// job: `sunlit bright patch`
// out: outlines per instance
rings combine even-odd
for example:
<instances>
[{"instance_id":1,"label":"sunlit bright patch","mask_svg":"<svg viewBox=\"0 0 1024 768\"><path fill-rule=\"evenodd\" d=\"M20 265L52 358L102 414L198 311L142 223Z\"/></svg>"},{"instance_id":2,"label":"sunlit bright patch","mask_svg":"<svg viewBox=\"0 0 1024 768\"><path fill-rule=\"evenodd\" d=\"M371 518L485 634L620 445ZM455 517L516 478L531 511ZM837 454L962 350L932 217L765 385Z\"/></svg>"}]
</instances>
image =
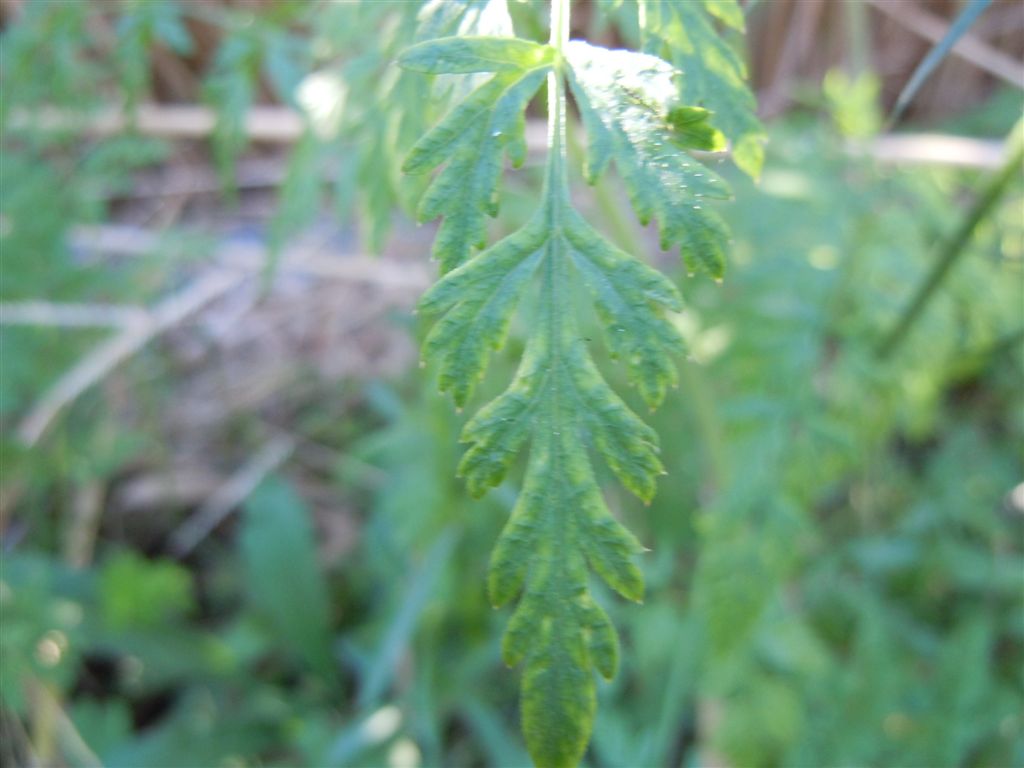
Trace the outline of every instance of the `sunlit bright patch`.
<instances>
[{"instance_id":1,"label":"sunlit bright patch","mask_svg":"<svg viewBox=\"0 0 1024 768\"><path fill-rule=\"evenodd\" d=\"M839 253L834 247L827 245L819 245L811 250L808 254L808 263L816 269L825 271L834 269L839 263Z\"/></svg>"},{"instance_id":2,"label":"sunlit bright patch","mask_svg":"<svg viewBox=\"0 0 1024 768\"><path fill-rule=\"evenodd\" d=\"M340 76L330 72L321 71L311 73L303 79L297 89L296 98L299 105L308 116L312 126L317 135L325 139L334 137L338 132L347 93L346 85Z\"/></svg>"},{"instance_id":3,"label":"sunlit bright patch","mask_svg":"<svg viewBox=\"0 0 1024 768\"><path fill-rule=\"evenodd\" d=\"M391 737L397 730L401 723L402 718L401 711L395 705L387 705L379 709L368 717L364 722L361 729L368 741L372 743L378 743Z\"/></svg>"},{"instance_id":4,"label":"sunlit bright patch","mask_svg":"<svg viewBox=\"0 0 1024 768\"><path fill-rule=\"evenodd\" d=\"M65 634L57 630L49 630L42 638L36 646L36 658L44 667L53 667L59 664L68 647L68 640Z\"/></svg>"}]
</instances>

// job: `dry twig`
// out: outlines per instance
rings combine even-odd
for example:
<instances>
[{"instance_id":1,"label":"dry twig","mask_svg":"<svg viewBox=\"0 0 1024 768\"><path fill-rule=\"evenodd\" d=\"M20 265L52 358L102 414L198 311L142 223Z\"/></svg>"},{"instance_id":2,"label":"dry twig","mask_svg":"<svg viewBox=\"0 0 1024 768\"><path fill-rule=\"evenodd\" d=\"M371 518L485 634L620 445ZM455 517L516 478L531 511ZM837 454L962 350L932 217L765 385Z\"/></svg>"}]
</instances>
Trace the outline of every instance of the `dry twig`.
<instances>
[{"instance_id":1,"label":"dry twig","mask_svg":"<svg viewBox=\"0 0 1024 768\"><path fill-rule=\"evenodd\" d=\"M879 162L898 164L938 164L987 169L1001 168L1007 157L1005 142L939 134L887 134L876 137L867 144L852 144L847 148L850 154L867 154Z\"/></svg>"},{"instance_id":2,"label":"dry twig","mask_svg":"<svg viewBox=\"0 0 1024 768\"><path fill-rule=\"evenodd\" d=\"M212 134L218 118L212 109L198 105L163 105L147 103L138 106L130 117L119 108L107 108L88 119L85 128L90 133L105 135L119 134L133 129L143 134L168 139L202 139ZM251 141L270 143L293 143L302 136L304 128L302 115L291 108L271 106L255 106L246 113L244 131ZM49 108L33 112L19 112L12 119L13 128L49 131L78 131L82 129L82 115L54 108Z\"/></svg>"},{"instance_id":3,"label":"dry twig","mask_svg":"<svg viewBox=\"0 0 1024 768\"><path fill-rule=\"evenodd\" d=\"M250 495L264 478L286 461L295 448L295 441L288 435L278 435L272 439L244 465L235 473L191 516L173 534L169 543L169 549L176 557L185 557L240 504Z\"/></svg>"},{"instance_id":4,"label":"dry twig","mask_svg":"<svg viewBox=\"0 0 1024 768\"><path fill-rule=\"evenodd\" d=\"M154 338L180 322L204 306L238 285L248 277L247 273L234 270L216 269L207 273L185 288L160 302L142 321L123 328L119 333L97 346L59 379L32 408L16 430L19 438L28 448L36 444L62 409L111 372L115 367L138 351Z\"/></svg>"},{"instance_id":5,"label":"dry twig","mask_svg":"<svg viewBox=\"0 0 1024 768\"><path fill-rule=\"evenodd\" d=\"M70 509L70 517L64 544L64 554L66 562L73 568L85 568L91 563L102 515L104 492L102 485L97 482L88 482L78 488L74 495Z\"/></svg>"},{"instance_id":6,"label":"dry twig","mask_svg":"<svg viewBox=\"0 0 1024 768\"><path fill-rule=\"evenodd\" d=\"M193 105L163 106L149 104L141 107L137 128L141 133L170 138L206 138L212 130L215 116L207 108ZM257 107L246 118L246 129L251 140L274 143L291 144L301 136L301 115L287 107ZM987 71L999 70L994 74L1020 86L1024 83L1024 66L975 37L966 34L952 51ZM103 243L95 249L117 252L151 252L155 246L144 239L133 242L137 234L109 227L89 228L116 242ZM22 114L14 121L25 127L37 125L51 129L79 127L82 118L72 113L50 110L33 115ZM214 191L218 188L214 179L204 176L187 183L180 180L160 187L149 185L139 191L141 197ZM915 9L894 10L895 4L882 4L872 0L873 6L893 16L903 13L913 15L916 31L930 40L938 30L944 34L947 24L925 12L923 22L914 15L922 12ZM253 161L250 177L242 182L257 186L272 186L283 181L284 175L277 162L262 163ZM99 135L110 135L126 130L123 114L111 109L88 123L87 132ZM526 127L527 146L532 154L540 155L547 145L545 121L529 120ZM988 155L926 152L920 162L956 165L972 165L963 158ZM895 160L916 162L915 152L906 152ZM883 150L876 157L886 163L892 156ZM136 230L155 242L156 235ZM115 241L122 237L129 239L127 244ZM882 135L880 144L889 137ZM967 45L967 54L961 49Z\"/></svg>"},{"instance_id":7,"label":"dry twig","mask_svg":"<svg viewBox=\"0 0 1024 768\"><path fill-rule=\"evenodd\" d=\"M0 302L0 325L26 325L71 328L120 328L144 322L149 315L143 307L120 305L63 303L40 301L24 301L22 302Z\"/></svg>"},{"instance_id":8,"label":"dry twig","mask_svg":"<svg viewBox=\"0 0 1024 768\"><path fill-rule=\"evenodd\" d=\"M421 291L429 285L432 278L429 266L421 262L406 262L391 258L358 255L354 256L325 253L311 249L292 248L282 256L275 270L277 274L313 277L371 284L385 288ZM81 251L133 256L150 253L158 247L161 238L157 233L136 227L120 225L80 226L73 231L71 240L73 247ZM217 249L217 261L230 268L257 273L266 268L268 250L260 244L227 243Z\"/></svg>"}]
</instances>

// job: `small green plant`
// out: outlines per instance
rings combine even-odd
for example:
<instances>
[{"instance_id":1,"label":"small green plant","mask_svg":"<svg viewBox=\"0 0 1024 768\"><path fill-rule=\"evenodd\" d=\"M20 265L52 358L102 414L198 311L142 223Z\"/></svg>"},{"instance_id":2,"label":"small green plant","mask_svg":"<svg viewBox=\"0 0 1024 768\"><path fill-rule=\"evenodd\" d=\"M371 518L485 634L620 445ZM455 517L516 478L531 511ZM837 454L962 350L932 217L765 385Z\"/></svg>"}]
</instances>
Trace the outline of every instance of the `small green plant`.
<instances>
[{"instance_id":1,"label":"small green plant","mask_svg":"<svg viewBox=\"0 0 1024 768\"><path fill-rule=\"evenodd\" d=\"M454 36L420 42L400 57L403 67L434 75L484 76L409 152L402 170L419 175L443 165L421 198L418 214L423 221L443 217L433 249L443 277L420 301L421 312L436 320L425 342L425 356L438 365L440 386L461 408L469 401L493 351L504 345L514 313L532 288L536 292L525 352L510 387L467 422L461 438L470 445L458 468L474 497L501 483L517 455L529 444L529 457L522 491L491 558L487 589L496 608L521 596L502 643L506 664L524 666L521 701L523 731L533 760L540 766L576 765L588 744L596 709L594 670L610 680L618 665L618 638L607 615L588 593L588 566L624 598L641 601L644 581L634 559L644 548L610 513L596 480L591 454L598 454L627 489L649 503L662 468L656 435L606 383L582 334L575 284L583 285L603 329L606 349L624 364L644 403L653 411L677 382L676 362L684 342L667 314L681 310L681 297L670 279L605 240L573 207L568 183L566 95L571 91L589 142L582 175L593 185L614 161L641 223L657 219L663 248L678 247L689 269L722 278L728 236L723 221L705 203L730 196L724 180L694 158L690 150L718 151L732 140L738 165L755 175L761 164L761 135L739 57L718 34L714 23L742 31L743 13L735 1L641 2L619 11L635 11L645 52L607 49L569 38L570 2L555 0L552 4L548 45L516 37ZM504 155L518 166L525 158L524 111L543 84L547 84L548 146L541 202L525 226L488 247L486 221L497 214Z\"/></svg>"}]
</instances>

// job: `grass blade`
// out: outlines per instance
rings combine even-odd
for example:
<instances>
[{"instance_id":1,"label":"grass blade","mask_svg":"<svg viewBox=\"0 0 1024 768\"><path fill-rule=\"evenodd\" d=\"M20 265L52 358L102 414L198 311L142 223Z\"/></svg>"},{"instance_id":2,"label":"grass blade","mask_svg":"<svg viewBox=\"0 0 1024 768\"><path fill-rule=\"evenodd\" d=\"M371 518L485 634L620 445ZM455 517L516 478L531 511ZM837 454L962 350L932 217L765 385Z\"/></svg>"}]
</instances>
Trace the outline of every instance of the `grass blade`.
<instances>
[{"instance_id":1,"label":"grass blade","mask_svg":"<svg viewBox=\"0 0 1024 768\"><path fill-rule=\"evenodd\" d=\"M448 529L440 535L426 555L422 564L410 580L408 589L387 631L364 679L358 698L359 709L365 709L373 705L388 687L403 651L407 648L420 616L433 594L456 540L454 530Z\"/></svg>"},{"instance_id":2,"label":"grass blade","mask_svg":"<svg viewBox=\"0 0 1024 768\"><path fill-rule=\"evenodd\" d=\"M1021 166L1024 161L1024 144L1017 139L1017 147L1003 168L990 178L970 210L950 237L941 244L937 259L930 272L897 322L885 338L879 349L880 356L887 357L897 348L917 318L921 313L969 242L977 226L993 208L1013 180L1021 177ZM1020 130L1019 126L1014 131L1015 135Z\"/></svg>"},{"instance_id":3,"label":"grass blade","mask_svg":"<svg viewBox=\"0 0 1024 768\"><path fill-rule=\"evenodd\" d=\"M923 84L960 38L966 32L985 9L991 4L991 0L970 0L950 27L946 34L929 52L918 66L898 97L888 122L890 126L897 121Z\"/></svg>"},{"instance_id":4,"label":"grass blade","mask_svg":"<svg viewBox=\"0 0 1024 768\"><path fill-rule=\"evenodd\" d=\"M306 662L309 669L329 680L336 672L331 646L332 636L328 588L323 573L318 566L315 535L309 510L290 484L276 476L270 476L252 495L246 504L240 540L241 558L246 571L252 606L281 644Z\"/></svg>"}]
</instances>

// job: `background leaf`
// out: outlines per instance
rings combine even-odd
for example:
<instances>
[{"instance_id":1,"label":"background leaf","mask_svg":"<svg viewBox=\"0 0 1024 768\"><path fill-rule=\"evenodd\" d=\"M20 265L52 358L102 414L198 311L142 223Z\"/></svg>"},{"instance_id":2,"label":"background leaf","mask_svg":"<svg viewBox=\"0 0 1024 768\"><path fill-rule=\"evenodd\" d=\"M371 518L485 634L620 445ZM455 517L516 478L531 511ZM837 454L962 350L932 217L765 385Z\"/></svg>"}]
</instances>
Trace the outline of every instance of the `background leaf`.
<instances>
[{"instance_id":1,"label":"background leaf","mask_svg":"<svg viewBox=\"0 0 1024 768\"><path fill-rule=\"evenodd\" d=\"M300 656L312 671L326 678L336 675L331 649L331 613L326 585L320 567L308 510L290 486L281 479L274 478L264 482L246 504L239 544L249 597L255 610L290 650Z\"/></svg>"}]
</instances>

